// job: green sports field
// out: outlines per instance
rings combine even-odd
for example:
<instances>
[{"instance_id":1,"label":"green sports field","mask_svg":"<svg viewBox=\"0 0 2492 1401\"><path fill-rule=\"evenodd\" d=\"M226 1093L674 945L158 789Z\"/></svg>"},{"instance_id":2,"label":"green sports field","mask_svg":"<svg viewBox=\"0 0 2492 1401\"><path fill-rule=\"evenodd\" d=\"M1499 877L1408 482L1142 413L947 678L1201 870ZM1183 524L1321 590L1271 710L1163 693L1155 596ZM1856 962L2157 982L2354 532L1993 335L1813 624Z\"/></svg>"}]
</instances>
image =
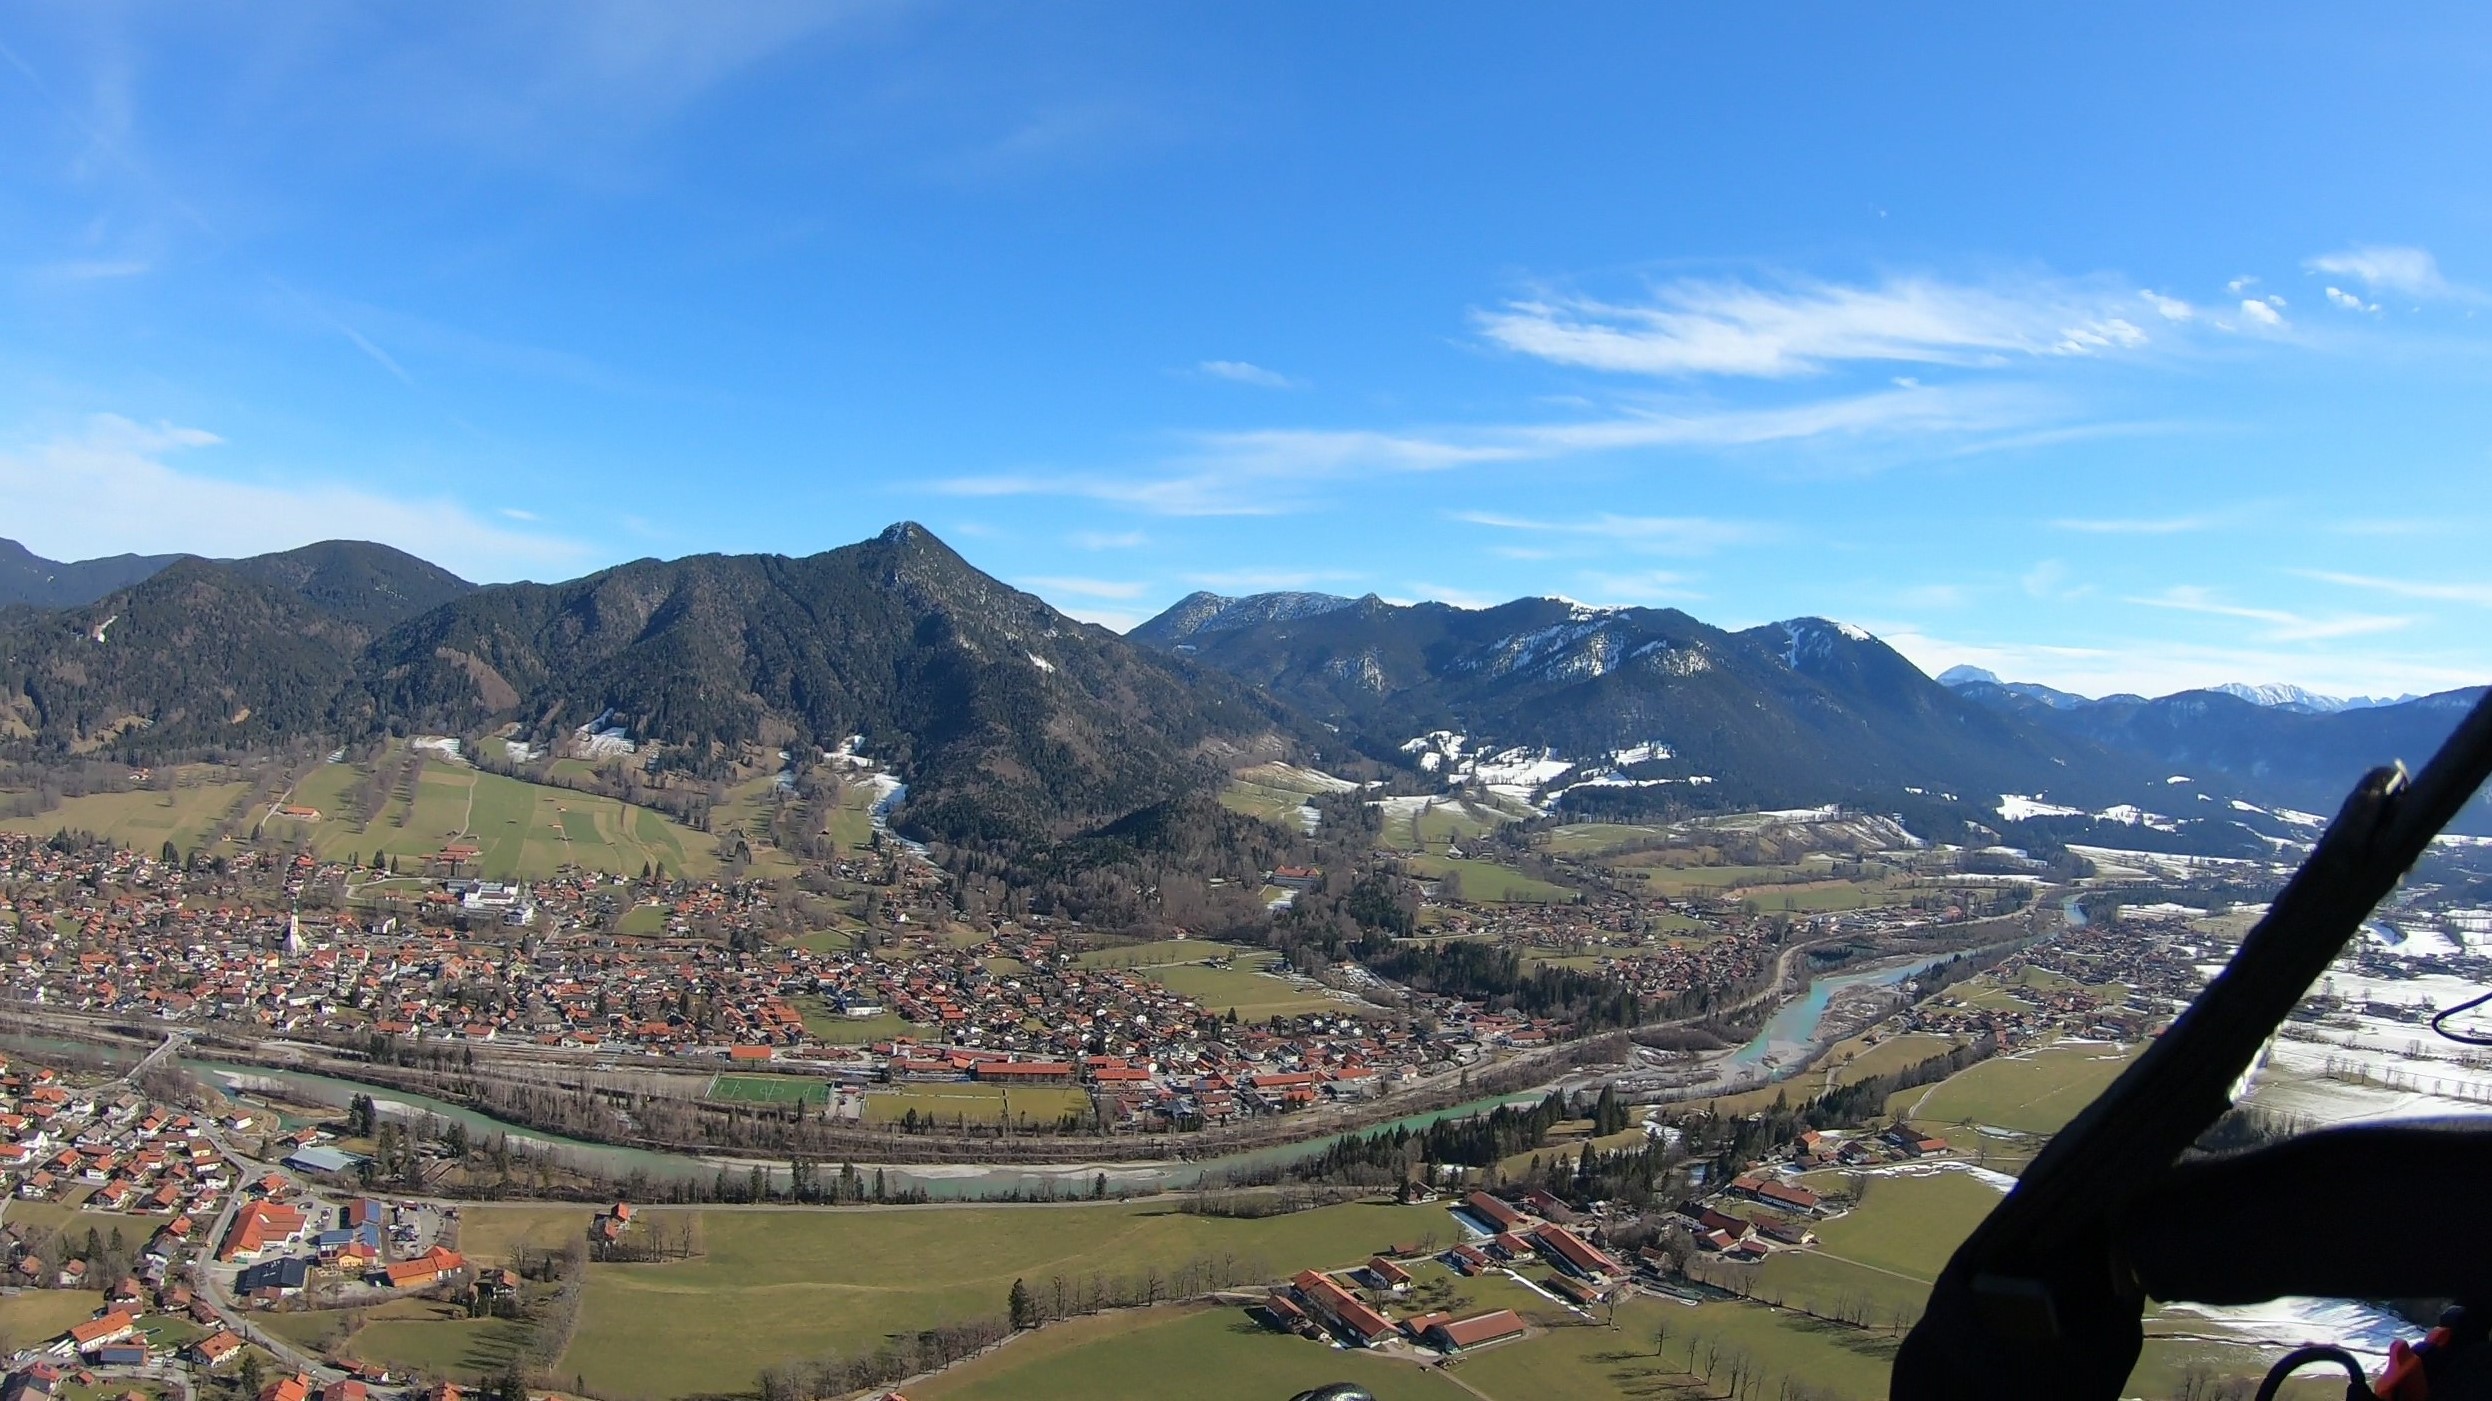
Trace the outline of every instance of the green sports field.
<instances>
[{"instance_id":1,"label":"green sports field","mask_svg":"<svg viewBox=\"0 0 2492 1401\"><path fill-rule=\"evenodd\" d=\"M829 1099L829 1083L813 1077L760 1075L719 1075L714 1080L706 1096L713 1100L728 1102L788 1104L793 1103L821 1104Z\"/></svg>"},{"instance_id":2,"label":"green sports field","mask_svg":"<svg viewBox=\"0 0 2492 1401\"><path fill-rule=\"evenodd\" d=\"M1052 1127L1066 1115L1087 1115L1092 1108L1088 1093L1077 1085L1008 1087L978 1082L931 1082L900 1085L868 1092L864 1100L864 1120L870 1124L902 1123L911 1109L922 1119L931 1117L938 1123L993 1123L1004 1120Z\"/></svg>"}]
</instances>

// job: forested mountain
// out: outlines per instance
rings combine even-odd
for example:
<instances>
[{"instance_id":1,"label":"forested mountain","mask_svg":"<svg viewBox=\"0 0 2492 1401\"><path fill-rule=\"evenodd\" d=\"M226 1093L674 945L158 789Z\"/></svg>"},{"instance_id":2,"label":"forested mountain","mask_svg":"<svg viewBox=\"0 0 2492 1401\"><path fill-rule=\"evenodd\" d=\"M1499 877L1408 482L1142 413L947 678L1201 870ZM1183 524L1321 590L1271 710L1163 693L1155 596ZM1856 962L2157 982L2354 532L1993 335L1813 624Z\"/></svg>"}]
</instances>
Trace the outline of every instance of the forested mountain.
<instances>
[{"instance_id":1,"label":"forested mountain","mask_svg":"<svg viewBox=\"0 0 2492 1401\"><path fill-rule=\"evenodd\" d=\"M1817 619L1799 619L1732 634L1672 609L1598 608L1542 597L1474 611L1432 602L1403 607L1370 597L1311 608L1301 594L1264 608L1255 600L1187 600L1132 635L1251 682L1350 735L1371 754L1389 756L1433 730L1473 736L1474 746L1527 746L1593 765L1626 751L1632 756L1611 781L1569 799L1616 805L1631 788L1660 800L1705 786L1710 802L1801 803L1873 794L1892 801L1909 786L1992 793L2046 787L2112 800L2135 786L2135 768L2085 740L2044 731L2022 718L1966 702L1865 632Z\"/></svg>"},{"instance_id":2,"label":"forested mountain","mask_svg":"<svg viewBox=\"0 0 2492 1401\"><path fill-rule=\"evenodd\" d=\"M238 573L293 592L315 608L365 629L379 631L475 590L477 586L429 562L386 545L368 542L331 540L288 551L224 562Z\"/></svg>"},{"instance_id":3,"label":"forested mountain","mask_svg":"<svg viewBox=\"0 0 2492 1401\"><path fill-rule=\"evenodd\" d=\"M1239 598L1199 590L1128 632L1128 639L1155 647L1180 649L1198 634L1302 618L1353 606L1362 601L1321 593L1285 591L1265 593Z\"/></svg>"},{"instance_id":4,"label":"forested mountain","mask_svg":"<svg viewBox=\"0 0 2492 1401\"><path fill-rule=\"evenodd\" d=\"M149 579L75 610L16 611L0 622L0 723L29 755L114 749L133 756L294 736L347 739L386 729L464 734L515 724L518 737L553 743L594 722L658 744L660 765L708 773L749 746L834 745L852 733L912 784L903 826L951 844L1002 849L1072 836L1214 788L1230 764L1318 750L1328 739L1233 680L1146 652L975 570L921 527L902 524L859 544L804 558L714 555L628 564L565 584L476 587L395 549L340 541L229 564L186 557Z\"/></svg>"},{"instance_id":5,"label":"forested mountain","mask_svg":"<svg viewBox=\"0 0 2492 1401\"><path fill-rule=\"evenodd\" d=\"M64 608L85 604L153 576L182 555L145 556L130 554L73 562L55 561L36 556L15 540L0 539L0 607L21 604L39 608Z\"/></svg>"},{"instance_id":6,"label":"forested mountain","mask_svg":"<svg viewBox=\"0 0 2492 1401\"><path fill-rule=\"evenodd\" d=\"M469 595L394 629L369 651L363 682L387 721L455 731L516 719L528 736L550 741L603 717L696 763L715 746L834 743L854 732L914 785L905 816L915 828L950 841L1021 840L1066 834L1209 785L1227 760L1279 751L1287 714L1235 683L1150 657L1103 628L1078 622L974 569L920 526L902 523L869 541L805 558L714 555L632 563L562 585L505 585Z\"/></svg>"},{"instance_id":7,"label":"forested mountain","mask_svg":"<svg viewBox=\"0 0 2492 1401\"><path fill-rule=\"evenodd\" d=\"M109 746L134 754L258 744L300 736L327 736L340 729L339 707L354 687L354 655L369 634L352 623L320 611L289 590L207 560L184 557L142 581L79 607L45 612L16 610L0 619L0 739L19 741L32 753L85 752Z\"/></svg>"}]
</instances>

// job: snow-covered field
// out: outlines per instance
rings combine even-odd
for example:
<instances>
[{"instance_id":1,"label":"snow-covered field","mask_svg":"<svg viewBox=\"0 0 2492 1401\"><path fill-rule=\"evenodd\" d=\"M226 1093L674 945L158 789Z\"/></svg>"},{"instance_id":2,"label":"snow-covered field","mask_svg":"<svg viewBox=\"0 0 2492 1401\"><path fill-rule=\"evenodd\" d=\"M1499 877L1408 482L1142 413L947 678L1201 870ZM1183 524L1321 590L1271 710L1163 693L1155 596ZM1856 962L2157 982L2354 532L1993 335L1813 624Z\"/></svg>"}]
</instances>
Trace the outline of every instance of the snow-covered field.
<instances>
[{"instance_id":1,"label":"snow-covered field","mask_svg":"<svg viewBox=\"0 0 2492 1401\"><path fill-rule=\"evenodd\" d=\"M2353 1301L2289 1297L2255 1305L2223 1306L2192 1304L2162 1304L2148 1317L2149 1336L2202 1337L2224 1342L2254 1345L2278 1355L2304 1343L2323 1342L2338 1344L2373 1368L2385 1360L2391 1343L2401 1337L2412 1342L2424 1331L2381 1309Z\"/></svg>"},{"instance_id":2,"label":"snow-covered field","mask_svg":"<svg viewBox=\"0 0 2492 1401\"><path fill-rule=\"evenodd\" d=\"M2343 1009L2323 1023L2291 1023L2272 1043L2253 1075L2245 1102L2322 1126L2397 1118L2492 1115L2492 1052L2451 1041L2430 1031L2430 1013L2469 1000L2486 990L2468 978L2420 969L2408 977L2380 976L2341 964L2323 976L2315 992L2342 1000ZM2456 942L2434 930L2428 944L2415 939L2427 926L2402 920L2399 925L2373 923L2364 929L2368 943L2419 959L2444 953ZM2492 1032L2492 1019L2471 1014L2452 1025L2477 1033ZM2402 944L2392 936L2406 931Z\"/></svg>"}]
</instances>

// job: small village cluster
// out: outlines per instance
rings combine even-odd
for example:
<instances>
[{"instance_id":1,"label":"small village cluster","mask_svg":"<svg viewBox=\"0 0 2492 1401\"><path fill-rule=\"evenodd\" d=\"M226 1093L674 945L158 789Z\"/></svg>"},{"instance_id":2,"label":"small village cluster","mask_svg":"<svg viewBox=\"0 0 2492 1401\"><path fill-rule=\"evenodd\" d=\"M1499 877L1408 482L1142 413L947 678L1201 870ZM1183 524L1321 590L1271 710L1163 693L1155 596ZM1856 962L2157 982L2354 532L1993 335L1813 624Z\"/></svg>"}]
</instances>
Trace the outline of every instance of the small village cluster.
<instances>
[{"instance_id":1,"label":"small village cluster","mask_svg":"<svg viewBox=\"0 0 2492 1401\"><path fill-rule=\"evenodd\" d=\"M258 1342L246 1317L318 1289L347 1304L441 1291L513 1292L518 1282L507 1270L471 1271L463 1257L437 1240L445 1217L439 1208L328 1193L311 1185L318 1174L256 1161L233 1146L239 1140L299 1164L320 1132L263 1133L245 1108L217 1120L157 1103L125 1081L66 1075L50 1067L0 1059L0 1161L12 1211L0 1215L0 1246L12 1288L65 1291L97 1300L92 1315L47 1338L15 1338L4 1395L43 1401L69 1386L90 1395L124 1382L153 1379L178 1363L223 1376ZM304 1377L281 1377L260 1392L264 1401L361 1401L364 1385L389 1380L383 1372L317 1384Z\"/></svg>"}]
</instances>

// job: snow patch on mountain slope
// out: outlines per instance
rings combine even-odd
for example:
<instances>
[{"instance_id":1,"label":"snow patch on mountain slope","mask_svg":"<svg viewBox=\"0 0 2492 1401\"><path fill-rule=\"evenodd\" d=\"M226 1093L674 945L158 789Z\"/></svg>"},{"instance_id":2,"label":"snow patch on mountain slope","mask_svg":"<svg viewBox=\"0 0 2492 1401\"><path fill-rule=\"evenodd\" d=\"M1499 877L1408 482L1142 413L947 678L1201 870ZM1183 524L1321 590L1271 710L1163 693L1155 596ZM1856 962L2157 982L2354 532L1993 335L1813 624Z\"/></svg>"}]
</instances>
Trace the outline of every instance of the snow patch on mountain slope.
<instances>
[{"instance_id":1,"label":"snow patch on mountain slope","mask_svg":"<svg viewBox=\"0 0 2492 1401\"><path fill-rule=\"evenodd\" d=\"M2037 817L2059 817L2088 815L2081 809L2045 802L2038 798L2012 794L2001 794L1995 808L2005 821L2019 821Z\"/></svg>"},{"instance_id":2,"label":"snow patch on mountain slope","mask_svg":"<svg viewBox=\"0 0 2492 1401\"><path fill-rule=\"evenodd\" d=\"M1626 659L1630 662L1642 661L1652 670L1664 675L1678 677L1694 676L1709 671L1713 664L1701 645L1678 647L1665 640L1654 640L1635 648Z\"/></svg>"},{"instance_id":3,"label":"snow patch on mountain slope","mask_svg":"<svg viewBox=\"0 0 2492 1401\"><path fill-rule=\"evenodd\" d=\"M2150 812L2132 804L2118 804L2094 814L2097 820L2144 827L2162 832L2178 832L2181 826L2176 819Z\"/></svg>"},{"instance_id":4,"label":"snow patch on mountain slope","mask_svg":"<svg viewBox=\"0 0 2492 1401\"><path fill-rule=\"evenodd\" d=\"M1513 747L1481 759L1467 761L1462 776L1504 796L1528 800L1533 792L1575 768L1574 762L1555 757L1552 751L1542 748Z\"/></svg>"},{"instance_id":5,"label":"snow patch on mountain slope","mask_svg":"<svg viewBox=\"0 0 2492 1401\"><path fill-rule=\"evenodd\" d=\"M1786 644L1781 656L1786 666L1798 671L1803 657L1825 657L1831 655L1836 636L1859 644L1872 641L1872 634L1851 624L1818 618L1799 618L1779 623L1785 634Z\"/></svg>"}]
</instances>

